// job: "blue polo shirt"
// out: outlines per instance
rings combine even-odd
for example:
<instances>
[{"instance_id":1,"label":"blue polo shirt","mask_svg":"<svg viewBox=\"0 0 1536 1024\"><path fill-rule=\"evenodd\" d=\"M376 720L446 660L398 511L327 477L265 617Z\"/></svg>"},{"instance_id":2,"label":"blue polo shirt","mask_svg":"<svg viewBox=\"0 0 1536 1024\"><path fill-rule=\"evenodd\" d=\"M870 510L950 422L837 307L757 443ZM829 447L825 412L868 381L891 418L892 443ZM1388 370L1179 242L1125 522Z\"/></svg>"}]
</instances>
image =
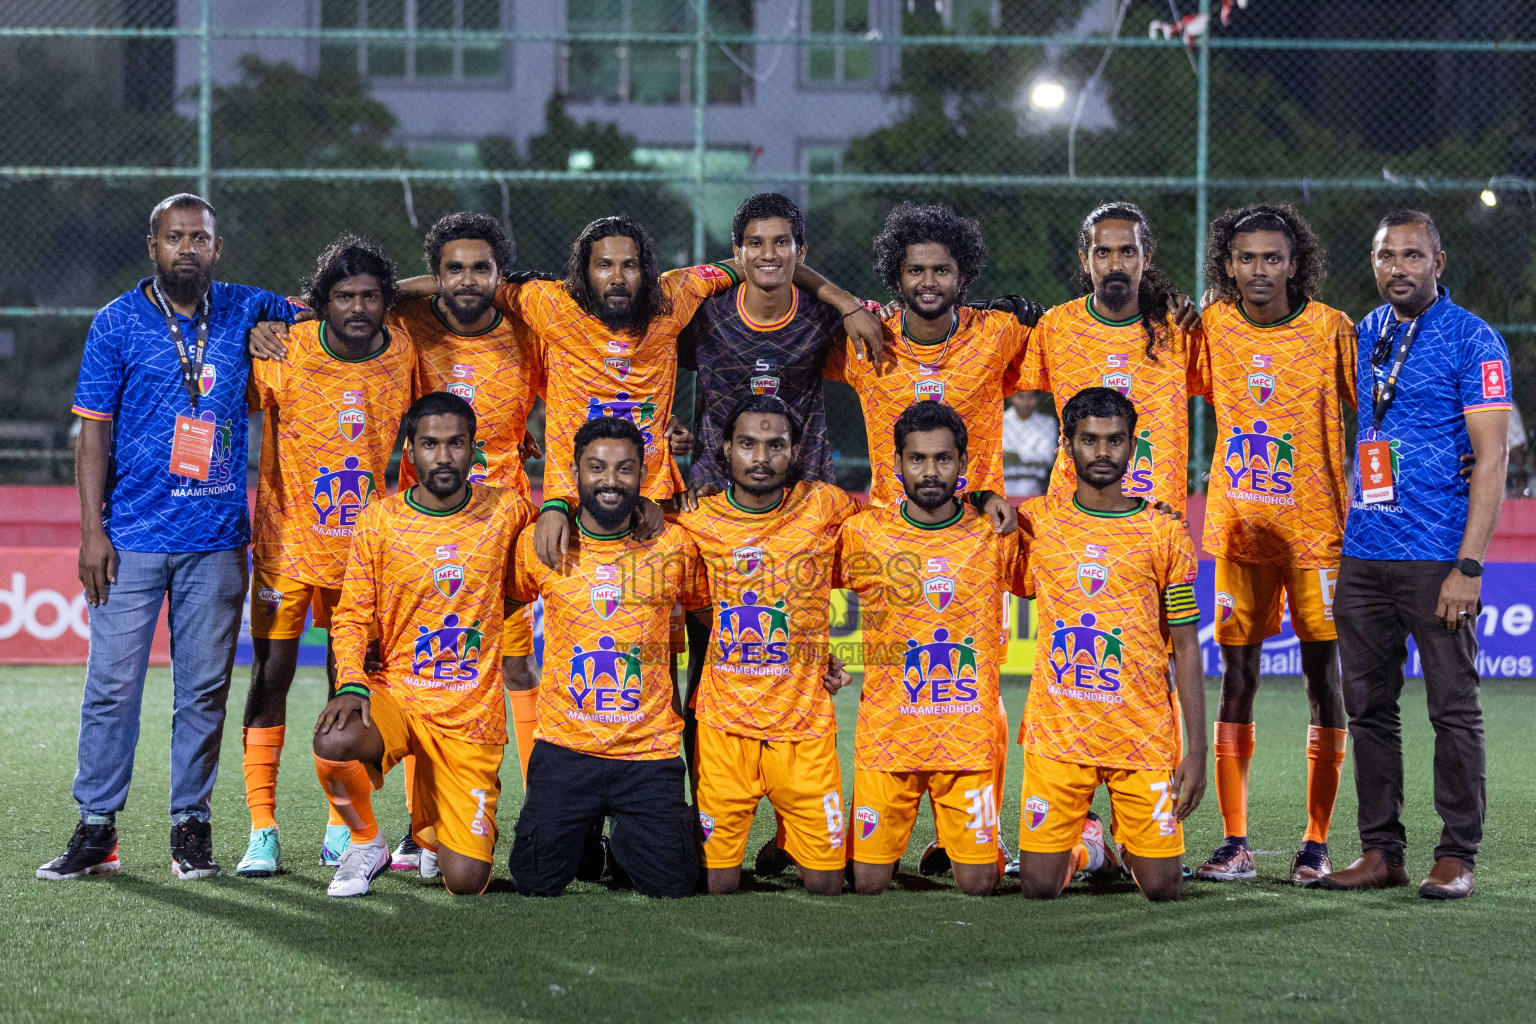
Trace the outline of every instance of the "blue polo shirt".
<instances>
[{"instance_id":1,"label":"blue polo shirt","mask_svg":"<svg viewBox=\"0 0 1536 1024\"><path fill-rule=\"evenodd\" d=\"M143 292L148 277L95 315L88 333L72 411L81 417L113 422L113 442L104 519L108 536L117 549L140 552L186 553L231 549L247 544L250 534L246 496L248 358L245 335L255 323L265 320L293 321L294 308L280 295L253 287L216 282L211 285L209 332L201 382L202 394L195 412L182 382L180 360L162 315ZM206 482L171 474L169 467L173 432L177 415L194 416L217 424L209 478ZM190 351L196 341L195 320L176 314Z\"/></svg>"},{"instance_id":2,"label":"blue polo shirt","mask_svg":"<svg viewBox=\"0 0 1536 1024\"><path fill-rule=\"evenodd\" d=\"M1367 504L1362 501L1358 459L1353 477L1352 496L1342 549L1345 556L1376 560L1456 560L1468 513L1469 482L1459 475L1461 455L1473 452L1465 420L1466 413L1512 408L1508 347L1500 335L1481 319L1455 304L1442 286L1437 302L1424 313L1422 325L1399 378L1394 399L1379 434L1390 445L1396 489L1391 502ZM1386 377L1406 324L1396 320L1389 305L1382 305L1360 321L1357 390L1360 440L1370 439L1375 382ZM1385 323L1392 352L1381 366L1373 366L1370 357Z\"/></svg>"}]
</instances>

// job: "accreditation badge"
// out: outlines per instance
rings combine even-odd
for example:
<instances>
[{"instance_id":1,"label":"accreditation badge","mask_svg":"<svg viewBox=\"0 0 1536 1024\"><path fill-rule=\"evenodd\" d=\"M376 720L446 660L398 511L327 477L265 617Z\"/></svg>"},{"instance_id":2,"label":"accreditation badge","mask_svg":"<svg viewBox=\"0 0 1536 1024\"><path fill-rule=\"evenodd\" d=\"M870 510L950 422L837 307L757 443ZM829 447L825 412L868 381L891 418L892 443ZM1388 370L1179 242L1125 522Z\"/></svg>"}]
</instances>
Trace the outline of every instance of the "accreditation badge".
<instances>
[{"instance_id":1,"label":"accreditation badge","mask_svg":"<svg viewBox=\"0 0 1536 1024\"><path fill-rule=\"evenodd\" d=\"M209 478L217 424L212 421L177 415L174 428L169 468L172 474L205 482Z\"/></svg>"},{"instance_id":2,"label":"accreditation badge","mask_svg":"<svg viewBox=\"0 0 1536 1024\"><path fill-rule=\"evenodd\" d=\"M1360 477L1362 501L1367 504L1391 503L1395 498L1395 471L1390 443L1386 438L1360 442L1357 449L1357 466Z\"/></svg>"}]
</instances>

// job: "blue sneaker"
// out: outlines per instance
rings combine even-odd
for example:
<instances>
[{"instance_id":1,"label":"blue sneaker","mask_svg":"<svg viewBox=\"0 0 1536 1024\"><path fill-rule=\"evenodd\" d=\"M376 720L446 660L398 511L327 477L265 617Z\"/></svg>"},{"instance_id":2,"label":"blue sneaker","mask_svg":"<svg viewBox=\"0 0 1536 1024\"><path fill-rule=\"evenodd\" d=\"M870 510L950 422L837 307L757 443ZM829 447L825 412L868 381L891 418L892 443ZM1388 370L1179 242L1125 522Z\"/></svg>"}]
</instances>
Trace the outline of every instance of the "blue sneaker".
<instances>
[{"instance_id":1,"label":"blue sneaker","mask_svg":"<svg viewBox=\"0 0 1536 1024\"><path fill-rule=\"evenodd\" d=\"M320 866L340 866L342 856L351 843L350 830L348 826L344 825L327 825L326 831L321 853Z\"/></svg>"},{"instance_id":2,"label":"blue sneaker","mask_svg":"<svg viewBox=\"0 0 1536 1024\"><path fill-rule=\"evenodd\" d=\"M237 866L236 873L239 877L258 878L271 877L280 870L281 854L281 843L277 826L251 830L247 851Z\"/></svg>"}]
</instances>

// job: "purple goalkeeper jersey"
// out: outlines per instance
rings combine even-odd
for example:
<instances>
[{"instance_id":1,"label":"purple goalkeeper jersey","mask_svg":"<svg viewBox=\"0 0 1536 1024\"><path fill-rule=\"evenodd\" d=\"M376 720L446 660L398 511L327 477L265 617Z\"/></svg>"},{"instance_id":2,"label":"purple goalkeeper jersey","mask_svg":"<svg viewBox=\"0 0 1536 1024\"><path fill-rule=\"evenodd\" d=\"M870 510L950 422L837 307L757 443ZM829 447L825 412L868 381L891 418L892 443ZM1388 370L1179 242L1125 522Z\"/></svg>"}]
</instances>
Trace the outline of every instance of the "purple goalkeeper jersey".
<instances>
[{"instance_id":1,"label":"purple goalkeeper jersey","mask_svg":"<svg viewBox=\"0 0 1536 1024\"><path fill-rule=\"evenodd\" d=\"M737 405L754 394L776 395L796 411L804 424L800 453L801 479L836 482L826 423L822 372L834 337L841 334L838 313L798 287L788 314L772 324L757 323L748 317L741 305L742 284L705 300L678 341L680 366L698 371L693 432L695 437L689 483L724 488L729 481L729 471L721 454L724 423Z\"/></svg>"}]
</instances>

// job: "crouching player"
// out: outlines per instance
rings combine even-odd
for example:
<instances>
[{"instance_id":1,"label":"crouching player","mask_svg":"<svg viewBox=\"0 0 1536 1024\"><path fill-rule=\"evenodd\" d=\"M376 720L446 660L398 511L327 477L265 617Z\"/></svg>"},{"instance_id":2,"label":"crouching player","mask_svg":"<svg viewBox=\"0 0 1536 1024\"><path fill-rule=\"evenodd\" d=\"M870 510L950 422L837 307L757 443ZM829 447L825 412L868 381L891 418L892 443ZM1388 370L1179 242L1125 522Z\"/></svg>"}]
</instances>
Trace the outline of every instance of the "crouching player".
<instances>
[{"instance_id":1,"label":"crouching player","mask_svg":"<svg viewBox=\"0 0 1536 1024\"><path fill-rule=\"evenodd\" d=\"M958 886L969 895L990 895L999 879L998 802L993 776L1005 741L999 738L999 665L1003 651L1003 595L1022 592L1026 536L1019 530L998 536L989 517L955 495L967 462L967 430L958 412L943 403L920 401L909 406L894 423L895 460L906 499L898 505L863 511L843 524L839 549L838 586L854 590L860 596L866 672L856 732L852 822L854 883L858 894L884 891L907 844L924 792L934 805L939 839L947 850Z\"/></svg>"},{"instance_id":2,"label":"crouching player","mask_svg":"<svg viewBox=\"0 0 1536 1024\"><path fill-rule=\"evenodd\" d=\"M333 897L360 896L390 865L390 850L371 809L371 790L381 787L384 774L409 753L416 758L411 807L415 840L435 854L446 888L454 894L481 894L490 880L497 829L495 819L501 765L507 734L499 649L513 542L532 517L532 506L511 491L470 485L468 477L474 455L475 413L465 400L441 391L418 398L404 417L405 450L420 482L390 498L372 503L358 519L332 632L339 687L317 722L313 746L321 786L351 830L351 840L327 892ZM377 630L382 673L369 677L363 665L371 627Z\"/></svg>"},{"instance_id":3,"label":"crouching player","mask_svg":"<svg viewBox=\"0 0 1536 1024\"><path fill-rule=\"evenodd\" d=\"M1064 441L1075 468L1076 488L1070 497L1031 499L1020 508L1033 535L1025 585L1037 604L1040 630L1021 739L1026 754L1020 839L1022 892L1029 898L1055 898L1078 870L1095 874L1117 866L1098 820L1089 809L1099 784L1107 785L1112 799L1114 834L1125 843L1126 863L1145 895L1154 902L1178 899L1182 892L1183 821L1198 806L1205 788L1206 737L1197 609L1192 588L1197 566L1192 542L1181 523L1122 493L1121 482L1133 451L1137 414L1131 402L1115 389L1095 387L1078 392L1064 407L1061 418ZM1179 760L1179 732L1167 682L1170 637L1186 736L1183 760Z\"/></svg>"},{"instance_id":4,"label":"crouching player","mask_svg":"<svg viewBox=\"0 0 1536 1024\"><path fill-rule=\"evenodd\" d=\"M527 795L517 822L508 866L521 895L556 896L576 877L590 830L610 817L612 856L643 896L691 896L698 885L696 822L684 798L685 767L679 754L683 721L674 709L669 630L674 603L697 608L705 602L697 548L687 532L671 522L648 541L634 539L637 509L646 474L646 444L638 428L627 417L603 416L584 422L571 440L577 496L576 529L557 569L548 568L535 553L535 529L526 529L517 541L512 597L523 604L544 597L545 647L534 744L529 761Z\"/></svg>"},{"instance_id":5,"label":"crouching player","mask_svg":"<svg viewBox=\"0 0 1536 1024\"><path fill-rule=\"evenodd\" d=\"M697 799L709 893L720 894L737 891L749 832L759 800L768 797L785 832L785 848L811 894L838 895L843 889L846 858L841 773L837 749L837 721L830 694L850 680L844 667L830 658L829 609L840 524L859 510L858 503L834 484L798 479L802 426L795 411L780 398L764 395L747 397L724 422L722 451L730 482L723 493L703 498L678 520L696 540L707 576L713 631L698 691Z\"/></svg>"}]
</instances>

